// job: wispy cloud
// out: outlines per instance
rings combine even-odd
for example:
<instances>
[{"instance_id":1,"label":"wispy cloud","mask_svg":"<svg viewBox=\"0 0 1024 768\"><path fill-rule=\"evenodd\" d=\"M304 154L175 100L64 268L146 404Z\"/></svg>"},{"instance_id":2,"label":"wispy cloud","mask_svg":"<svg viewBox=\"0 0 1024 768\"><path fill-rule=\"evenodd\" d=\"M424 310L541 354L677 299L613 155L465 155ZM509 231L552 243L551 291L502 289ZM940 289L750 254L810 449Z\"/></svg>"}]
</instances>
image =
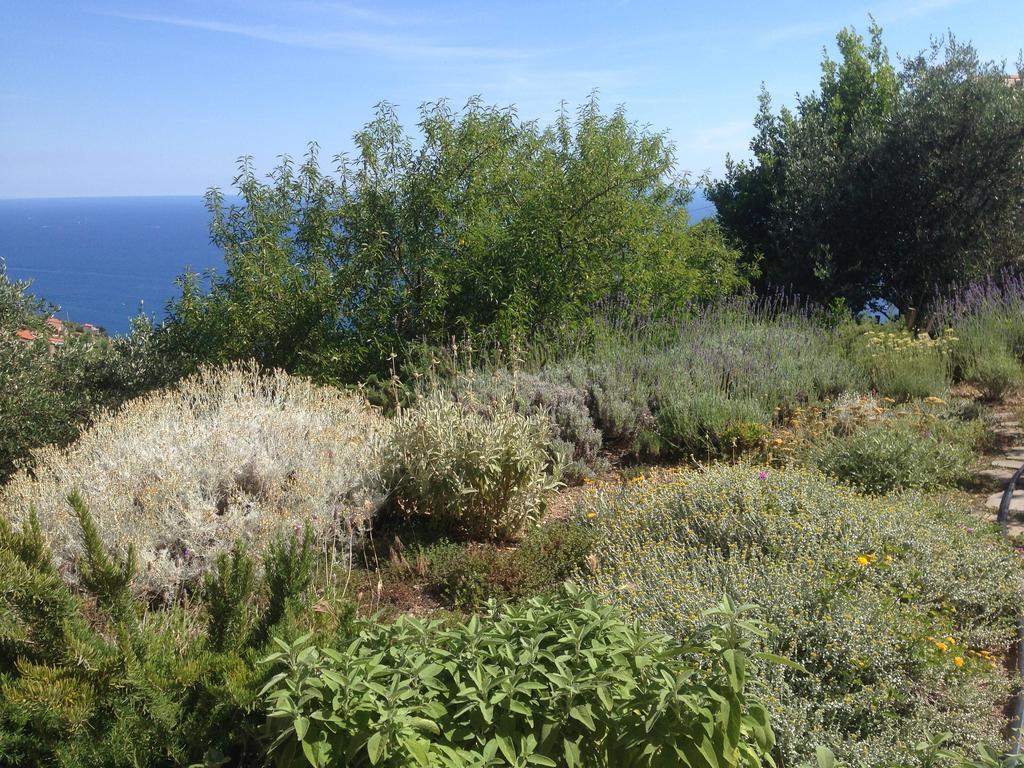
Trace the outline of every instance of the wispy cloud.
<instances>
[{"instance_id":1,"label":"wispy cloud","mask_svg":"<svg viewBox=\"0 0 1024 768\"><path fill-rule=\"evenodd\" d=\"M290 10L300 9L314 12L338 14L354 19L385 26L396 26L421 23L426 18L422 16L390 13L385 13L374 9L370 9L340 0L299 0L290 4Z\"/></svg>"},{"instance_id":2,"label":"wispy cloud","mask_svg":"<svg viewBox=\"0 0 1024 768\"><path fill-rule=\"evenodd\" d=\"M355 29L315 29L263 24L242 24L211 19L114 11L101 11L102 15L134 21L179 27L232 35L289 46L325 50L357 49L394 57L417 59L482 59L511 60L528 58L532 53L521 49L449 44L433 40Z\"/></svg>"}]
</instances>

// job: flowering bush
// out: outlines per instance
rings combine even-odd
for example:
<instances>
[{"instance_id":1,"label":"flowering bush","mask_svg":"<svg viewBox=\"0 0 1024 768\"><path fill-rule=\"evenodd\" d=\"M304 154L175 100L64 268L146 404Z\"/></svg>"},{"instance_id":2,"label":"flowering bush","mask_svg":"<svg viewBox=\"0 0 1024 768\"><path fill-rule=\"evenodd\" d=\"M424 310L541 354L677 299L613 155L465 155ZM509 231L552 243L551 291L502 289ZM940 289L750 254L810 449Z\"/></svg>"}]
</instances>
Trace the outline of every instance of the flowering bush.
<instances>
[{"instance_id":1,"label":"flowering bush","mask_svg":"<svg viewBox=\"0 0 1024 768\"><path fill-rule=\"evenodd\" d=\"M73 579L79 550L75 517L65 498L76 489L92 511L103 542L121 552L132 546L140 563L138 585L150 591L166 594L195 579L216 557L240 539L259 545L283 530L310 525L317 537L333 539L358 529L376 507L375 493L368 484L371 468L369 438L383 427L384 421L358 398L278 372L262 373L250 365L204 370L176 387L129 402L120 410L102 417L68 449L46 448L36 453L34 474L21 473L1 492L0 509L12 521L22 521L35 508L57 560Z\"/></svg>"},{"instance_id":2,"label":"flowering bush","mask_svg":"<svg viewBox=\"0 0 1024 768\"><path fill-rule=\"evenodd\" d=\"M958 339L949 332L934 338L924 333L915 336L905 329L886 326L866 329L858 325L850 348L854 362L861 369L870 388L880 394L903 401L942 394L951 383L950 350Z\"/></svg>"},{"instance_id":3,"label":"flowering bush","mask_svg":"<svg viewBox=\"0 0 1024 768\"><path fill-rule=\"evenodd\" d=\"M394 506L404 514L429 520L448 534L475 539L501 539L513 537L542 515L548 495L556 486L550 454L550 426L546 415L523 416L507 404L494 404L487 412L461 405L438 391L396 417L393 430L377 449L382 480Z\"/></svg>"},{"instance_id":4,"label":"flowering bush","mask_svg":"<svg viewBox=\"0 0 1024 768\"><path fill-rule=\"evenodd\" d=\"M977 447L987 429L981 419L963 420L945 412L944 401L933 397L918 406L895 409L879 409L859 428L823 436L807 452L811 463L838 480L849 483L869 493L884 493L899 489L929 489L953 486L970 478Z\"/></svg>"},{"instance_id":5,"label":"flowering bush","mask_svg":"<svg viewBox=\"0 0 1024 768\"><path fill-rule=\"evenodd\" d=\"M804 469L760 469L743 464L700 471L661 473L616 489L594 491L579 512L597 528L597 568L590 584L650 626L685 639L722 592L763 605L764 619L774 630L764 649L803 664L807 673L786 669L764 670L766 700L779 738L780 764L797 765L812 759L816 745L830 747L845 764L873 766L903 765L924 731L951 731L961 744L998 740L1003 723L995 704L1009 684L996 663L1015 638L1013 618L1024 594L1024 578L1012 552L966 514L919 496L869 498L830 483L820 472Z\"/></svg>"},{"instance_id":6,"label":"flowering bush","mask_svg":"<svg viewBox=\"0 0 1024 768\"><path fill-rule=\"evenodd\" d=\"M978 386L989 398L998 399L1009 389L1020 384L1024 373L1021 363L1024 358L1024 277L1010 273L1004 273L972 284L952 293L937 305L935 313L938 320L956 328L960 340L951 349L954 371L959 379Z\"/></svg>"}]
</instances>

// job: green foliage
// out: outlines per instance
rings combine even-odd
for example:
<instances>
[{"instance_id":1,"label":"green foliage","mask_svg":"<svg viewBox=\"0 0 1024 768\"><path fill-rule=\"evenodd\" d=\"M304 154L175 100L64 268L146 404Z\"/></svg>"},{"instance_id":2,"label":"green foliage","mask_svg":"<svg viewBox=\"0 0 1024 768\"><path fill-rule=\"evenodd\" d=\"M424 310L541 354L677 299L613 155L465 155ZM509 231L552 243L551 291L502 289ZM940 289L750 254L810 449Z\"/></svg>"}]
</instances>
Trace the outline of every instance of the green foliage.
<instances>
[{"instance_id":1,"label":"green foliage","mask_svg":"<svg viewBox=\"0 0 1024 768\"><path fill-rule=\"evenodd\" d=\"M926 730L955 733L951 747L998 744L1004 720L991 704L1011 687L997 660L1016 643L1015 616L1024 593L1024 584L1016 555L971 515L921 496L867 497L833 484L818 472L798 468L763 471L744 464L673 474L588 497L581 511L592 516L599 535L594 551L599 563L590 585L648 625L685 639L723 590L739 600L758 599L772 633L759 648L797 661L807 672L775 668L763 670L764 698L779 740L778 764L799 765L812 759L816 745L830 748L845 764L867 766L914 765L912 749Z\"/></svg>"},{"instance_id":2,"label":"green foliage","mask_svg":"<svg viewBox=\"0 0 1024 768\"><path fill-rule=\"evenodd\" d=\"M593 346L541 371L539 375L553 380L561 377L587 392L592 417L608 448L651 458L711 458L734 455L762 446L778 411L828 398L858 383L836 340L836 332L792 302L741 297L682 315L659 319L645 325L600 328Z\"/></svg>"},{"instance_id":3,"label":"green foliage","mask_svg":"<svg viewBox=\"0 0 1024 768\"><path fill-rule=\"evenodd\" d=\"M557 484L551 476L548 419L539 416L525 417L505 405L494 404L487 414L462 406L439 391L423 399L414 407L399 414L378 452L383 482L393 504L402 515L423 519L450 535L483 540L510 538L538 520L545 508L547 495Z\"/></svg>"},{"instance_id":4,"label":"green foliage","mask_svg":"<svg viewBox=\"0 0 1024 768\"><path fill-rule=\"evenodd\" d=\"M264 563L265 578L269 593L269 600L265 620L267 626L275 625L284 617L286 613L307 591L313 579L317 550L314 546L314 539L312 529L307 525L303 531L302 537L294 536L280 536L270 543Z\"/></svg>"},{"instance_id":5,"label":"green foliage","mask_svg":"<svg viewBox=\"0 0 1024 768\"><path fill-rule=\"evenodd\" d=\"M823 301L843 295L854 308L881 297L903 308L923 308L952 283L971 280L1019 263L1024 249L1024 136L1018 128L1024 118L1024 100L1020 86L1008 86L1004 67L980 62L974 49L950 37L907 61L897 74L882 43L881 31L873 22L868 42L848 28L837 35L841 61L824 60L819 92L800 98L794 111L773 112L767 92L762 94L750 162L728 162L725 178L711 185L707 195L715 204L724 230L741 244L748 258L757 260L765 283L787 287Z\"/></svg>"},{"instance_id":6,"label":"green foliage","mask_svg":"<svg viewBox=\"0 0 1024 768\"><path fill-rule=\"evenodd\" d=\"M130 336L111 339L91 334L70 333L59 348L51 352L46 341L50 332L44 321L54 309L28 292L28 283L10 281L0 260L0 481L4 480L18 468L33 466L32 451L46 444L64 445L72 441L100 410L114 408L153 385L161 368L150 353L150 330L143 318L137 321ZM24 342L13 335L21 328L29 329L40 336L35 342Z\"/></svg>"},{"instance_id":7,"label":"green foliage","mask_svg":"<svg viewBox=\"0 0 1024 768\"><path fill-rule=\"evenodd\" d=\"M478 610L489 600L519 600L549 591L570 578L578 578L585 571L595 541L592 527L574 522L565 523L553 521L529 530L519 547L502 549L492 544L465 545L443 542L422 548L416 555L426 561L426 575L432 590L453 607L466 610Z\"/></svg>"},{"instance_id":8,"label":"green foliage","mask_svg":"<svg viewBox=\"0 0 1024 768\"><path fill-rule=\"evenodd\" d=\"M847 336L843 341L851 363L857 368L867 386L878 394L903 401L944 394L951 383L950 349L956 337L941 336L934 340L925 334L917 336L902 328L865 323L846 327Z\"/></svg>"},{"instance_id":9,"label":"green foliage","mask_svg":"<svg viewBox=\"0 0 1024 768\"><path fill-rule=\"evenodd\" d=\"M977 386L989 399L998 399L1024 380L1024 285L1019 276L1011 273L1003 273L972 284L952 293L937 308L935 322L954 327L957 339L950 350L955 375L958 379Z\"/></svg>"},{"instance_id":10,"label":"green foliage","mask_svg":"<svg viewBox=\"0 0 1024 768\"><path fill-rule=\"evenodd\" d=\"M316 613L302 609L309 538L280 544L269 560L280 573L272 580L254 577L253 562L240 547L220 557L206 581L200 603L151 606L133 596L129 587L135 569L131 558L104 549L88 511L77 496L72 498L84 542L80 569L82 594L71 591L52 563L38 522L33 514L19 530L0 522L0 765L51 765L66 768L167 768L184 765L265 765L265 750L259 730L263 717L258 696L265 674L256 661L271 651L265 639L268 634L289 638L312 631L321 642L344 642L352 630L352 612L339 603ZM275 594L294 609L275 622L270 610Z\"/></svg>"},{"instance_id":11,"label":"green foliage","mask_svg":"<svg viewBox=\"0 0 1024 768\"><path fill-rule=\"evenodd\" d=\"M188 360L220 362L254 357L264 364L345 383L370 373L384 374L388 357L412 342L445 343L452 337L488 331L503 341L528 338L543 328L571 328L587 318L594 303L611 297L642 309L655 303L670 306L727 293L742 282L734 252L726 246L714 222L688 226L686 180L675 174L675 150L663 134L650 133L628 120L622 109L605 116L593 98L580 108L575 120L563 110L548 129L519 119L513 110L490 107L475 99L457 112L445 102L424 105L420 110L418 147L387 103L355 138L356 155L338 158L338 177L322 173L315 144L299 168L286 157L264 184L256 177L251 159L243 159L236 182L243 203L227 207L218 191L209 194L214 240L224 251L227 267L204 288L197 276L186 276L161 339L166 355L186 365Z\"/></svg>"},{"instance_id":12,"label":"green foliage","mask_svg":"<svg viewBox=\"0 0 1024 768\"><path fill-rule=\"evenodd\" d=\"M879 494L901 489L934 489L954 486L969 479L984 426L980 421L966 422L940 418L932 413L905 413L879 419L868 427L826 439L811 450L811 460L821 470L841 482L847 482L869 493Z\"/></svg>"},{"instance_id":13,"label":"green foliage","mask_svg":"<svg viewBox=\"0 0 1024 768\"><path fill-rule=\"evenodd\" d=\"M492 608L484 615L455 626L403 617L392 625L366 625L346 648L327 648L296 641L268 660L283 669L267 684L268 727L276 738L271 751L278 766L484 766L488 765L539 766L771 766L768 754L775 740L764 709L746 695L751 636L761 630L742 614L749 608L726 603L713 617L724 624L692 639L685 649L676 648L663 635L647 633L592 597L571 592L562 596L531 600L521 607Z\"/></svg>"},{"instance_id":14,"label":"green foliage","mask_svg":"<svg viewBox=\"0 0 1024 768\"><path fill-rule=\"evenodd\" d=\"M207 635L212 648L217 651L237 646L244 640L246 631L249 625L250 601L256 585L254 560L247 556L243 543L237 542L230 553L222 552L216 557L213 568L204 575L204 588L203 595L208 613Z\"/></svg>"},{"instance_id":15,"label":"green foliage","mask_svg":"<svg viewBox=\"0 0 1024 768\"><path fill-rule=\"evenodd\" d=\"M569 482L579 481L605 465L601 451L603 444L602 435L591 417L586 390L558 378L559 372L539 370L538 374L510 372L501 367L471 377L467 388L485 409L492 404L510 403L516 411L527 416L539 415L548 418L551 426L551 452L560 459L563 479Z\"/></svg>"},{"instance_id":16,"label":"green foliage","mask_svg":"<svg viewBox=\"0 0 1024 768\"><path fill-rule=\"evenodd\" d=\"M999 400L1006 394L1019 386L1024 376L1020 360L1002 343L979 340L969 336L963 340L964 344L959 350L958 360L960 373L963 380L979 387L984 395L991 400Z\"/></svg>"}]
</instances>

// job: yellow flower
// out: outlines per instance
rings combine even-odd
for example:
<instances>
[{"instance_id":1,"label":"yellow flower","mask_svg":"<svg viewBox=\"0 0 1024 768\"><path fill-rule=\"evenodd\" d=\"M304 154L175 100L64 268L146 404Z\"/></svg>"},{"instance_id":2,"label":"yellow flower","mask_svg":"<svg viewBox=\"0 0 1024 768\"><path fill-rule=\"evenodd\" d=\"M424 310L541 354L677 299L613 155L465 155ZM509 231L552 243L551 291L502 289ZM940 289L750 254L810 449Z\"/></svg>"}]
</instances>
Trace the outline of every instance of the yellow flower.
<instances>
[{"instance_id":1,"label":"yellow flower","mask_svg":"<svg viewBox=\"0 0 1024 768\"><path fill-rule=\"evenodd\" d=\"M590 511L586 513L586 517L590 519L595 518L598 514L594 511Z\"/></svg>"},{"instance_id":2,"label":"yellow flower","mask_svg":"<svg viewBox=\"0 0 1024 768\"><path fill-rule=\"evenodd\" d=\"M870 561L866 556L861 555L856 558L857 564L863 567L868 565Z\"/></svg>"},{"instance_id":3,"label":"yellow flower","mask_svg":"<svg viewBox=\"0 0 1024 768\"><path fill-rule=\"evenodd\" d=\"M935 643L935 645L938 650L944 653L950 650L946 643L942 642Z\"/></svg>"},{"instance_id":4,"label":"yellow flower","mask_svg":"<svg viewBox=\"0 0 1024 768\"><path fill-rule=\"evenodd\" d=\"M961 656L956 656L953 660L954 665L958 667L958 668L963 666L964 664L964 660Z\"/></svg>"},{"instance_id":5,"label":"yellow flower","mask_svg":"<svg viewBox=\"0 0 1024 768\"><path fill-rule=\"evenodd\" d=\"M945 401L941 398L934 396L930 396L925 398L925 402L933 404L945 404Z\"/></svg>"}]
</instances>

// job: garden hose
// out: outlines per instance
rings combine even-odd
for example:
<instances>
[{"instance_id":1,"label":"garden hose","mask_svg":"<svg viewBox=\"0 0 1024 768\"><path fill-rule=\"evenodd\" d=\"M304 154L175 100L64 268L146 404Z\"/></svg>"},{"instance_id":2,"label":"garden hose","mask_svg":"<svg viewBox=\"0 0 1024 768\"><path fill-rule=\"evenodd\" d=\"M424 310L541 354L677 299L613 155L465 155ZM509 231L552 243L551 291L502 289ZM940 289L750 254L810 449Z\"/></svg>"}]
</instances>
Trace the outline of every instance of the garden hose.
<instances>
[{"instance_id":1,"label":"garden hose","mask_svg":"<svg viewBox=\"0 0 1024 768\"><path fill-rule=\"evenodd\" d=\"M997 518L1004 540L1009 541L1009 530L1008 525L1010 506L1015 490L1024 472L1024 464L1014 474L1006 488L1001 499ZM1014 734L1014 743L1010 753L1013 757L1020 756L1022 748L1022 737L1024 730L1024 686L1017 694L1012 730ZM1018 675L1024 685L1024 617L1018 612L1017 625L1018 647L1018 657L1017 661Z\"/></svg>"}]
</instances>

